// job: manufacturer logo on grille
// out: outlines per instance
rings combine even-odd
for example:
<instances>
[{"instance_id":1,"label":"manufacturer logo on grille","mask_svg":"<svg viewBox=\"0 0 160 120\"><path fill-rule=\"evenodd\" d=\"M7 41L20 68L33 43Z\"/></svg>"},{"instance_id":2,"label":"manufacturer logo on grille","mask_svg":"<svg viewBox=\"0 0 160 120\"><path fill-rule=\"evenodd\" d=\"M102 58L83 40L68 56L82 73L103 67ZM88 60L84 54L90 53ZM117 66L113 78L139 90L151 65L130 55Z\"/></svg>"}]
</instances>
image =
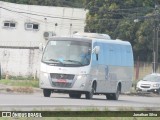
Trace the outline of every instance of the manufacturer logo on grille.
<instances>
[{"instance_id":1,"label":"manufacturer logo on grille","mask_svg":"<svg viewBox=\"0 0 160 120\"><path fill-rule=\"evenodd\" d=\"M65 76L61 74L60 77L61 78L63 78Z\"/></svg>"}]
</instances>

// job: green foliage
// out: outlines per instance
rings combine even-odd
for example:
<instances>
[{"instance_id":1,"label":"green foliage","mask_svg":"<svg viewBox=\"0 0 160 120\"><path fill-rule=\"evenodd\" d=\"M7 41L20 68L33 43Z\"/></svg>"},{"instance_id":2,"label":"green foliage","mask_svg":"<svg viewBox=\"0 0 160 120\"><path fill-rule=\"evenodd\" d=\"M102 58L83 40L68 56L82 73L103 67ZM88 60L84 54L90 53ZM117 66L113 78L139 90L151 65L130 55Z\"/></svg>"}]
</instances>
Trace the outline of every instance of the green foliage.
<instances>
[{"instance_id":1,"label":"green foliage","mask_svg":"<svg viewBox=\"0 0 160 120\"><path fill-rule=\"evenodd\" d=\"M136 61L139 55L140 60L145 61L152 61L152 52L153 48L154 32L153 33L154 25L154 17L150 17L147 19L144 17L149 16L156 14L155 13L155 2L152 0L84 0L85 9L89 9L89 13L87 15L85 31L87 32L91 32L104 33L109 34L112 38L113 39L120 39L125 40L131 42L132 46L133 46L134 56L134 57ZM141 21L138 23L134 23L134 19L135 19L140 17ZM160 4L160 0L157 0L156 4ZM158 13L159 11L159 7L157 11Z\"/></svg>"},{"instance_id":2,"label":"green foliage","mask_svg":"<svg viewBox=\"0 0 160 120\"><path fill-rule=\"evenodd\" d=\"M2 79L4 80L0 80L0 84L8 85L12 86L16 86L27 87L34 87L38 88L39 86L39 81L37 80L10 80Z\"/></svg>"},{"instance_id":3,"label":"green foliage","mask_svg":"<svg viewBox=\"0 0 160 120\"><path fill-rule=\"evenodd\" d=\"M83 3L82 0L0 0L2 1L15 3L22 4L38 5L53 6L70 7L75 7L79 8L83 7Z\"/></svg>"}]
</instances>

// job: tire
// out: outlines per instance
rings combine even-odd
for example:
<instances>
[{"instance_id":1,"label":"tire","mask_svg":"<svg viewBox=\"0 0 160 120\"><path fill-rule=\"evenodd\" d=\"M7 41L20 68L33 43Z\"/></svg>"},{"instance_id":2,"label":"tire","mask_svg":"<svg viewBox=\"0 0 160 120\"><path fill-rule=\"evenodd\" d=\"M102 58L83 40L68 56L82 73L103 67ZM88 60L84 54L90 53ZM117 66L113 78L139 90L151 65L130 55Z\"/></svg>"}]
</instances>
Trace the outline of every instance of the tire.
<instances>
[{"instance_id":1,"label":"tire","mask_svg":"<svg viewBox=\"0 0 160 120\"><path fill-rule=\"evenodd\" d=\"M158 95L160 95L160 87L157 92Z\"/></svg>"},{"instance_id":2,"label":"tire","mask_svg":"<svg viewBox=\"0 0 160 120\"><path fill-rule=\"evenodd\" d=\"M69 97L72 98L81 98L81 94L71 93L69 93Z\"/></svg>"},{"instance_id":3,"label":"tire","mask_svg":"<svg viewBox=\"0 0 160 120\"><path fill-rule=\"evenodd\" d=\"M44 97L50 97L51 93L51 90L47 89L43 89L43 93Z\"/></svg>"},{"instance_id":4,"label":"tire","mask_svg":"<svg viewBox=\"0 0 160 120\"><path fill-rule=\"evenodd\" d=\"M109 100L118 100L120 92L120 87L118 85L116 92L117 93L114 93L106 94L106 98Z\"/></svg>"},{"instance_id":5,"label":"tire","mask_svg":"<svg viewBox=\"0 0 160 120\"><path fill-rule=\"evenodd\" d=\"M96 85L94 84L93 83L91 91L86 93L86 95L85 93L86 99L92 99L95 91L96 89Z\"/></svg>"},{"instance_id":6,"label":"tire","mask_svg":"<svg viewBox=\"0 0 160 120\"><path fill-rule=\"evenodd\" d=\"M106 94L107 101L108 100L113 100L113 94L111 92L110 94Z\"/></svg>"}]
</instances>

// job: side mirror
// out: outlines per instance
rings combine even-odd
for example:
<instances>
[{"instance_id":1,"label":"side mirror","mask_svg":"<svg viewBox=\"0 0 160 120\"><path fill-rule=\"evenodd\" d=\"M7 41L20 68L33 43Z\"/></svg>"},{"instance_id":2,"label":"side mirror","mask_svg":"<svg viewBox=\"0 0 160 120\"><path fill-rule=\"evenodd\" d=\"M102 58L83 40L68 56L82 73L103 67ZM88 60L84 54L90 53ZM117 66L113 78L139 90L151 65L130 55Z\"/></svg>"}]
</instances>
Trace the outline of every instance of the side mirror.
<instances>
[{"instance_id":1,"label":"side mirror","mask_svg":"<svg viewBox=\"0 0 160 120\"><path fill-rule=\"evenodd\" d=\"M98 54L100 50L100 46L95 46L93 50L92 49L92 53Z\"/></svg>"},{"instance_id":2,"label":"side mirror","mask_svg":"<svg viewBox=\"0 0 160 120\"><path fill-rule=\"evenodd\" d=\"M43 43L40 43L39 46L39 50L42 51L43 51L45 47L44 47Z\"/></svg>"}]
</instances>

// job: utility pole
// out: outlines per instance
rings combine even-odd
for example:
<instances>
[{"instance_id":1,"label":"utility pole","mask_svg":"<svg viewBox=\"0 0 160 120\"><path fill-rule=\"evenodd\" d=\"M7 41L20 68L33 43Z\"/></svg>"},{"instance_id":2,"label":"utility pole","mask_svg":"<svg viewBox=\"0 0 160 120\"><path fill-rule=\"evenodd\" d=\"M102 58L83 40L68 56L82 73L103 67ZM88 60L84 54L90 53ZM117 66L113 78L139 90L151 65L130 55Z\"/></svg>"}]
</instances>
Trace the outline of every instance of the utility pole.
<instances>
[{"instance_id":1,"label":"utility pole","mask_svg":"<svg viewBox=\"0 0 160 120\"><path fill-rule=\"evenodd\" d=\"M158 35L159 31L159 24L158 26L159 22L158 19L156 19L158 15L158 11L157 10L158 6L156 4L155 6L154 15L155 13L154 17L155 15L154 22L154 31L153 46L153 66L152 64L153 69L153 73L156 73L157 72L158 64L158 53L159 39L159 35L158 37L159 33Z\"/></svg>"},{"instance_id":2,"label":"utility pole","mask_svg":"<svg viewBox=\"0 0 160 120\"><path fill-rule=\"evenodd\" d=\"M153 57L152 68L152 72L155 73L157 72L158 64L158 58L159 44L159 13L157 9L158 9L158 5L155 4L154 15L153 16L149 16L147 17L143 16L139 18L134 20L135 23L146 19L153 18L154 18L154 24L153 27L154 25L153 30Z\"/></svg>"}]
</instances>

